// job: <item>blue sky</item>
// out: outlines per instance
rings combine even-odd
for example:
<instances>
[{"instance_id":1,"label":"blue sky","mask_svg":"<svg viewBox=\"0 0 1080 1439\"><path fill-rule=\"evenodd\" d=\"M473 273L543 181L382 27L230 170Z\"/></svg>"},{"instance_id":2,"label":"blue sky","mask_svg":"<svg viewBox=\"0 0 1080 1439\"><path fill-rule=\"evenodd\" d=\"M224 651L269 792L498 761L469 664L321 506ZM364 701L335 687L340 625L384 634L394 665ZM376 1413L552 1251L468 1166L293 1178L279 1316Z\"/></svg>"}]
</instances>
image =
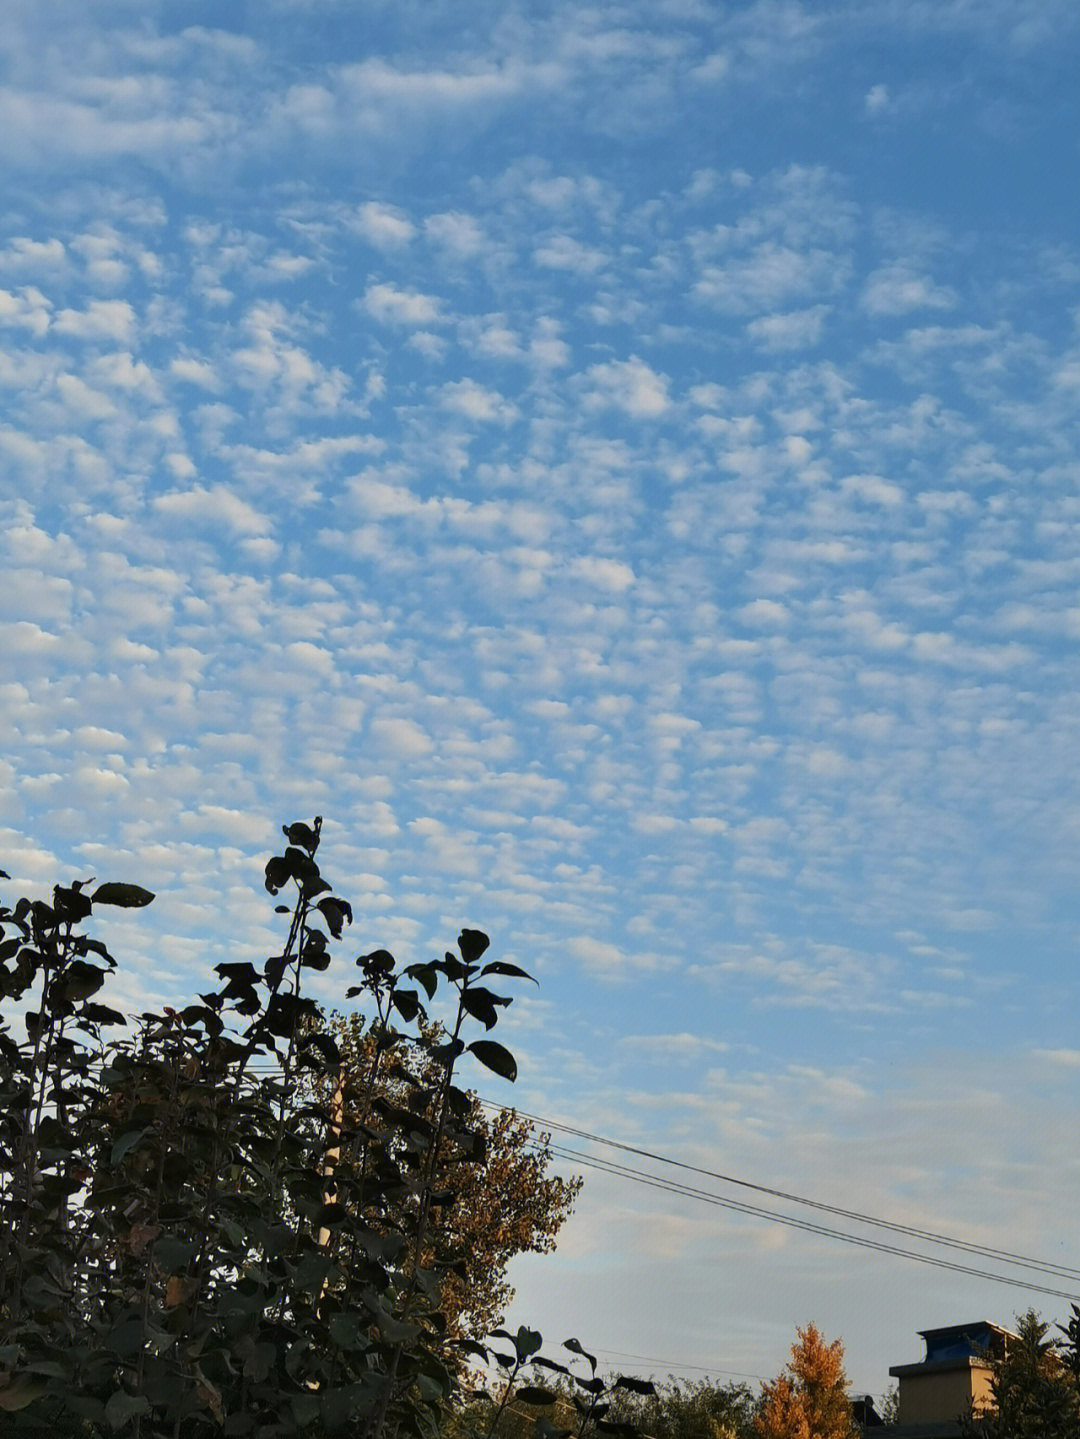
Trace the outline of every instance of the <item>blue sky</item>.
<instances>
[{"instance_id":1,"label":"blue sky","mask_svg":"<svg viewBox=\"0 0 1080 1439\"><path fill-rule=\"evenodd\" d=\"M15 4L0 19L0 555L2 863L23 887L93 873L155 888L155 908L112 931L128 965L117 991L136 1005L190 993L215 962L274 942L260 868L281 822L323 813L326 869L356 906L352 951L383 945L412 960L473 924L541 981L507 1018L523 1107L713 1169L1064 1264L1076 1263L1077 1000L1080 270L1075 194L1079 20L1064 2L497 4ZM918 1358L917 1328L1066 1303L882 1257L593 1175L556 1257L520 1264L514 1319L657 1364L770 1375L807 1319L845 1339L854 1384L881 1393L889 1364Z\"/></svg>"}]
</instances>

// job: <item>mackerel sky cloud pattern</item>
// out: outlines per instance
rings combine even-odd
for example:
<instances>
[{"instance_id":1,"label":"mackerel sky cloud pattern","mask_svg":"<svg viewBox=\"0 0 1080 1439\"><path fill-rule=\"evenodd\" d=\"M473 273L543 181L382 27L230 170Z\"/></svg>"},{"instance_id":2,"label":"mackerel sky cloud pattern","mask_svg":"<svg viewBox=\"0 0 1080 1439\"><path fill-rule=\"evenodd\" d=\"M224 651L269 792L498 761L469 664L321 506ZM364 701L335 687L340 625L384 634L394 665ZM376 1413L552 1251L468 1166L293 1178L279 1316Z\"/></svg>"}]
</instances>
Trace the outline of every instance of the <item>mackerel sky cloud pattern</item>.
<instances>
[{"instance_id":1,"label":"mackerel sky cloud pattern","mask_svg":"<svg viewBox=\"0 0 1080 1439\"><path fill-rule=\"evenodd\" d=\"M354 905L353 945L417 959L472 924L541 982L507 1017L523 1108L804 1194L1075 1264L1077 1012L1080 264L1074 209L1077 12L1062 2L796 4L621 0L601 4L271 3L235 22L200 3L37 7L15 0L0 21L0 555L1 863L23 887L98 874L157 890L150 917L115 922L123 999L137 1006L188 995L238 929L253 960L276 942L259 875L278 823L323 813L326 870ZM940 1275L592 1176L556 1257L521 1262L513 1321L685 1365L771 1374L806 1320L846 1339L856 1385L881 1392L889 1364L916 1357L914 1330L984 1315L1007 1324L1025 1296L975 1279Z\"/></svg>"}]
</instances>

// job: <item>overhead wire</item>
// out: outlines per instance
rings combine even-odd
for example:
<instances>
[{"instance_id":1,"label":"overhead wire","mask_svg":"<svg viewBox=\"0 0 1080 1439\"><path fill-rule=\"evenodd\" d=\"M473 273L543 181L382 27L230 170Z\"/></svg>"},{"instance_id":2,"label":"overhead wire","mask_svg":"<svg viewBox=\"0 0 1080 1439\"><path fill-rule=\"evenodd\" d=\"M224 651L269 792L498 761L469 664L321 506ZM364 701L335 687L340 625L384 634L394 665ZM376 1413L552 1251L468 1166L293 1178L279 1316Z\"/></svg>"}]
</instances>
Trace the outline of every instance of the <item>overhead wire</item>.
<instances>
[{"instance_id":1,"label":"overhead wire","mask_svg":"<svg viewBox=\"0 0 1080 1439\"><path fill-rule=\"evenodd\" d=\"M765 1219L778 1224L881 1253L904 1258L938 1268L1074 1301L1080 1294L1080 1290L1066 1291L1014 1276L1001 1274L890 1244L884 1241L854 1234L742 1201L719 1196L693 1186L655 1176L609 1161L585 1155L553 1144L550 1152L590 1168L670 1193L678 1194L719 1208Z\"/></svg>"},{"instance_id":2,"label":"overhead wire","mask_svg":"<svg viewBox=\"0 0 1080 1439\"><path fill-rule=\"evenodd\" d=\"M940 1232L881 1218L864 1212L846 1208L693 1164L516 1108L515 1114L546 1131L568 1134L595 1144L622 1151L651 1161L825 1213L999 1262L1066 1279L1080 1279L1080 1269L955 1237ZM482 1098L478 1101L487 1109L500 1110L510 1108ZM626 1177L635 1178L645 1172L628 1169ZM576 1151L567 1151L572 1157L584 1158ZM725 1204L736 1205L738 1201L730 1200ZM831 1231L841 1237L842 1231Z\"/></svg>"},{"instance_id":3,"label":"overhead wire","mask_svg":"<svg viewBox=\"0 0 1080 1439\"><path fill-rule=\"evenodd\" d=\"M942 1232L887 1219L691 1163L547 1117L477 1096L479 1104L489 1111L512 1112L531 1125L551 1134L563 1134L768 1197L964 1254L1059 1279L1077 1281L1077 1290L1063 1290L1032 1280L996 1272L845 1230L723 1195L557 1144L548 1145L553 1155L609 1175L720 1208L887 1255L1074 1302L1080 1295L1080 1269L949 1235Z\"/></svg>"}]
</instances>

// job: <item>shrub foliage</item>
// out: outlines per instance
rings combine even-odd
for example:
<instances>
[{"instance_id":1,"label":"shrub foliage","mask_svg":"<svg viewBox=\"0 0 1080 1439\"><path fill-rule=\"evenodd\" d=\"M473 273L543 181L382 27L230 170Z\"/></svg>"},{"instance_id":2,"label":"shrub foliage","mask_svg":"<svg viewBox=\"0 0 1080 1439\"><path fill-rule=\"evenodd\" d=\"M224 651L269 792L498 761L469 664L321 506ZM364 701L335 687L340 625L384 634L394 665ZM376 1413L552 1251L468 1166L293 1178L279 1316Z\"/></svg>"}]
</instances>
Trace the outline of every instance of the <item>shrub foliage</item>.
<instances>
[{"instance_id":1,"label":"shrub foliage","mask_svg":"<svg viewBox=\"0 0 1080 1439\"><path fill-rule=\"evenodd\" d=\"M466 928L443 959L400 967L384 949L361 955L348 994L368 1015L347 1109L340 1103L341 1046L303 986L307 971L324 971L352 913L320 872L320 819L284 827L285 847L266 864L265 889L280 899L285 944L259 968L243 959L216 965L216 985L184 1008L144 1014L132 1025L100 998L116 960L83 926L101 906L143 907L154 895L132 884L84 882L55 888L51 903L22 898L0 913L0 1170L0 1420L6 1433L164 1438L423 1435L434 1432L461 1384L456 1353L486 1351L449 1333L443 1300L450 1277L467 1277L469 1254L452 1243L434 1241L463 1186L448 1181L448 1169L484 1156L473 1097L456 1083L456 1070L466 1054L507 1080L516 1077L515 1059L489 1034L510 999L500 988L527 975L511 963L484 960L488 937ZM439 991L452 1002L446 1030L427 1024L427 1007ZM388 1089L383 1079L390 1065L400 1081Z\"/></svg>"}]
</instances>

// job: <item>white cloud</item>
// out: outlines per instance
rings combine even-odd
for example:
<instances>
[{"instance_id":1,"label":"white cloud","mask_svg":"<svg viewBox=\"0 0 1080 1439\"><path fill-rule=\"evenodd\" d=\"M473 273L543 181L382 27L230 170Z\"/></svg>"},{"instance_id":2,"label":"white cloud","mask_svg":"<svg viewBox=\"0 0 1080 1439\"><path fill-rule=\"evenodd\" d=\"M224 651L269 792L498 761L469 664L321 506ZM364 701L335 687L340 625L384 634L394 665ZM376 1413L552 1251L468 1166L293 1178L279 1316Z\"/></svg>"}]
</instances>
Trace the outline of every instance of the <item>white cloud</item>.
<instances>
[{"instance_id":1,"label":"white cloud","mask_svg":"<svg viewBox=\"0 0 1080 1439\"><path fill-rule=\"evenodd\" d=\"M368 727L371 738L379 753L389 758L407 760L423 758L433 753L434 747L431 737L418 723L406 717L377 717L372 719Z\"/></svg>"},{"instance_id":2,"label":"white cloud","mask_svg":"<svg viewBox=\"0 0 1080 1439\"><path fill-rule=\"evenodd\" d=\"M781 351L808 348L820 343L825 320L829 312L829 306L818 305L807 309L763 316L750 322L747 326L747 335L756 344L766 351Z\"/></svg>"},{"instance_id":3,"label":"white cloud","mask_svg":"<svg viewBox=\"0 0 1080 1439\"><path fill-rule=\"evenodd\" d=\"M269 527L269 519L225 486L216 486L209 489L197 485L190 490L174 492L159 496L153 503L153 508L171 524L193 524L201 527L220 526L227 532L243 536L263 536Z\"/></svg>"},{"instance_id":4,"label":"white cloud","mask_svg":"<svg viewBox=\"0 0 1080 1439\"><path fill-rule=\"evenodd\" d=\"M442 407L471 420L504 424L512 423L518 413L516 407L495 391L489 390L469 379L465 379L444 385L440 393Z\"/></svg>"},{"instance_id":5,"label":"white cloud","mask_svg":"<svg viewBox=\"0 0 1080 1439\"><path fill-rule=\"evenodd\" d=\"M357 231L379 249L395 250L410 243L416 236L416 228L404 212L396 207L370 201L359 205L352 223Z\"/></svg>"},{"instance_id":6,"label":"white cloud","mask_svg":"<svg viewBox=\"0 0 1080 1439\"><path fill-rule=\"evenodd\" d=\"M603 252L593 247L584 245L569 235L554 235L538 247L535 253L535 261L542 266L552 269L570 271L580 275L593 275L606 264L606 257Z\"/></svg>"},{"instance_id":7,"label":"white cloud","mask_svg":"<svg viewBox=\"0 0 1080 1439\"><path fill-rule=\"evenodd\" d=\"M586 935L578 935L571 938L568 945L570 953L585 966L588 971L605 980L627 980L636 972L653 970L664 967L661 958L654 954L627 951L614 943Z\"/></svg>"},{"instance_id":8,"label":"white cloud","mask_svg":"<svg viewBox=\"0 0 1080 1439\"><path fill-rule=\"evenodd\" d=\"M402 290L389 283L376 283L368 286L363 299L364 307L371 316L382 323L389 323L420 326L435 323L442 317L440 303L435 297L413 290Z\"/></svg>"},{"instance_id":9,"label":"white cloud","mask_svg":"<svg viewBox=\"0 0 1080 1439\"><path fill-rule=\"evenodd\" d=\"M635 576L632 567L623 561L605 557L583 555L574 559L568 567L571 577L588 585L617 594L623 593L634 584Z\"/></svg>"},{"instance_id":10,"label":"white cloud","mask_svg":"<svg viewBox=\"0 0 1080 1439\"><path fill-rule=\"evenodd\" d=\"M214 368L210 363L191 357L176 357L170 363L170 372L178 379L212 393L218 393L222 388L222 382Z\"/></svg>"},{"instance_id":11,"label":"white cloud","mask_svg":"<svg viewBox=\"0 0 1080 1439\"><path fill-rule=\"evenodd\" d=\"M749 627L770 629L782 626L788 623L790 616L788 608L782 603L764 598L760 598L742 607L739 611L739 619Z\"/></svg>"},{"instance_id":12,"label":"white cloud","mask_svg":"<svg viewBox=\"0 0 1080 1439\"><path fill-rule=\"evenodd\" d=\"M135 311L126 300L91 300L85 310L62 309L55 315L54 326L57 333L81 339L94 340L106 339L128 344L134 343L136 320Z\"/></svg>"},{"instance_id":13,"label":"white cloud","mask_svg":"<svg viewBox=\"0 0 1080 1439\"><path fill-rule=\"evenodd\" d=\"M613 361L590 367L587 376L590 385L589 404L615 407L634 418L655 419L665 414L671 406L668 377L655 371L638 357L634 356L625 361Z\"/></svg>"},{"instance_id":14,"label":"white cloud","mask_svg":"<svg viewBox=\"0 0 1080 1439\"><path fill-rule=\"evenodd\" d=\"M891 508L901 504L904 498L904 493L901 487L876 475L848 475L841 480L841 491L865 502Z\"/></svg>"},{"instance_id":15,"label":"white cloud","mask_svg":"<svg viewBox=\"0 0 1080 1439\"><path fill-rule=\"evenodd\" d=\"M64 244L57 237L42 241L25 236L12 237L0 254L0 273L33 273L44 274L55 273L66 264L67 256Z\"/></svg>"},{"instance_id":16,"label":"white cloud","mask_svg":"<svg viewBox=\"0 0 1080 1439\"><path fill-rule=\"evenodd\" d=\"M659 1062L673 1061L680 1063L691 1063L707 1055L725 1052L730 1046L725 1042L683 1031L671 1033L626 1035L619 1040L620 1046L628 1051L631 1058L640 1054Z\"/></svg>"},{"instance_id":17,"label":"white cloud","mask_svg":"<svg viewBox=\"0 0 1080 1439\"><path fill-rule=\"evenodd\" d=\"M37 339L43 337L49 328L51 305L45 296L36 287L23 287L14 293L0 289L0 324L28 329Z\"/></svg>"},{"instance_id":18,"label":"white cloud","mask_svg":"<svg viewBox=\"0 0 1080 1439\"><path fill-rule=\"evenodd\" d=\"M937 285L928 276L920 274L904 264L894 264L875 271L868 278L862 290L861 304L870 315L893 316L920 309L953 309L957 302L957 295L950 287Z\"/></svg>"},{"instance_id":19,"label":"white cloud","mask_svg":"<svg viewBox=\"0 0 1080 1439\"><path fill-rule=\"evenodd\" d=\"M483 230L474 216L460 211L448 211L430 215L424 219L424 233L433 241L459 257L467 258L478 254L484 249L486 242Z\"/></svg>"}]
</instances>

